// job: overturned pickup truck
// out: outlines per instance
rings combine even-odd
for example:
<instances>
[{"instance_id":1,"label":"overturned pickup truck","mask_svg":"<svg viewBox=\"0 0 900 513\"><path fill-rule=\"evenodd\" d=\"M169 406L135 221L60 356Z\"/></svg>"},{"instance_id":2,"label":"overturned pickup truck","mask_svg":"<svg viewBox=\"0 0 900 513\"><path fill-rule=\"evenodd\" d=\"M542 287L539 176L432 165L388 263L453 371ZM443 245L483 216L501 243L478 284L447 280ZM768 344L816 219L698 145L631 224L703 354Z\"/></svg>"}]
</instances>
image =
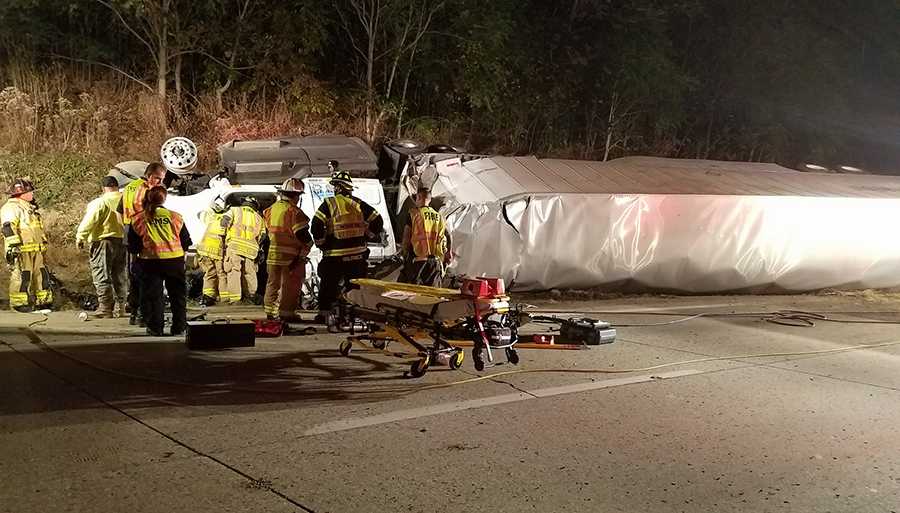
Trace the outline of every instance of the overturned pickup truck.
<instances>
[{"instance_id":1,"label":"overturned pickup truck","mask_svg":"<svg viewBox=\"0 0 900 513\"><path fill-rule=\"evenodd\" d=\"M354 178L354 194L377 210L384 220L385 237L378 241L369 241L370 265L376 265L394 256L397 252L391 213L382 185L377 178L377 165L375 155L364 142L357 138L330 136L326 137L291 137L261 141L231 141L218 147L221 168L215 174L195 170L197 152L193 143L183 138L171 139L163 145L161 156L169 172L165 182L170 192L165 206L181 214L195 244L201 240L206 228L200 217L216 198L222 198L229 207L239 205L248 196L256 198L264 210L275 201L276 187L288 178L301 178L306 186L299 206L308 217L312 218L324 199L335 194L329 180L327 162L332 159L340 161L342 169L349 171ZM318 248L313 248L307 266L307 281L304 285L303 306L313 308L319 279L315 271L322 256ZM118 163L109 175L116 177L121 186L142 175L147 163L141 160ZM188 268L196 270L192 249L188 255ZM265 286L265 276L260 276L260 288ZM194 297L199 295L198 287L192 287ZM261 266L260 273L265 274L265 266Z\"/></svg>"}]
</instances>

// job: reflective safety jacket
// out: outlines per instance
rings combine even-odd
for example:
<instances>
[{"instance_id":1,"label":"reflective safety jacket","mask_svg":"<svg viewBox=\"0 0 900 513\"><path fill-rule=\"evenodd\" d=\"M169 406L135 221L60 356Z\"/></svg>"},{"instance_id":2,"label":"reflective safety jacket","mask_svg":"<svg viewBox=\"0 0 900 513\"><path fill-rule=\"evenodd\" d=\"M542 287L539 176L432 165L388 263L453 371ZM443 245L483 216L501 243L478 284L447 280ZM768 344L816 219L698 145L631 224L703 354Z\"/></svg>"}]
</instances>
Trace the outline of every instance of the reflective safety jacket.
<instances>
[{"instance_id":1,"label":"reflective safety jacket","mask_svg":"<svg viewBox=\"0 0 900 513\"><path fill-rule=\"evenodd\" d=\"M224 244L225 229L223 226L223 220L225 217L225 213L217 213L211 210L206 210L201 215L201 220L205 223L206 227L204 234L199 244L196 249L197 254L215 260L223 260Z\"/></svg>"},{"instance_id":2,"label":"reflective safety jacket","mask_svg":"<svg viewBox=\"0 0 900 513\"><path fill-rule=\"evenodd\" d=\"M84 216L76 231L76 241L82 241L91 242L115 238L121 239L124 237L123 226L119 215L116 210L122 196L119 191L106 192L101 196L91 201L88 205Z\"/></svg>"},{"instance_id":3,"label":"reflective safety jacket","mask_svg":"<svg viewBox=\"0 0 900 513\"><path fill-rule=\"evenodd\" d=\"M253 208L246 206L237 206L231 208L222 221L222 226L227 229L225 242L227 250L235 252L237 255L251 259L255 259L259 254L261 240L265 232L264 220Z\"/></svg>"},{"instance_id":4,"label":"reflective safety jacket","mask_svg":"<svg viewBox=\"0 0 900 513\"><path fill-rule=\"evenodd\" d=\"M426 206L410 210L410 241L412 246L413 256L416 261L426 260L430 255L442 260L446 250L445 221L439 213L430 207Z\"/></svg>"},{"instance_id":5,"label":"reflective safety jacket","mask_svg":"<svg viewBox=\"0 0 900 513\"><path fill-rule=\"evenodd\" d=\"M40 215L36 206L32 203L13 196L0 209L0 228L4 237L5 246L7 250L13 246L18 246L21 252L38 252L47 250L47 240Z\"/></svg>"},{"instance_id":6,"label":"reflective safety jacket","mask_svg":"<svg viewBox=\"0 0 900 513\"><path fill-rule=\"evenodd\" d=\"M280 199L264 211L264 219L270 242L267 259L267 263L273 265L289 265L298 257L305 257L308 253L310 248L308 243L303 238L308 240L309 218L294 204L290 200Z\"/></svg>"},{"instance_id":7,"label":"reflective safety jacket","mask_svg":"<svg viewBox=\"0 0 900 513\"><path fill-rule=\"evenodd\" d=\"M383 231L383 220L375 209L363 201L350 195L337 194L333 197L326 198L318 209L312 222L311 232L316 244L322 250L325 257L336 256L347 256L361 254L367 250L367 232L379 234Z\"/></svg>"},{"instance_id":8,"label":"reflective safety jacket","mask_svg":"<svg viewBox=\"0 0 900 513\"><path fill-rule=\"evenodd\" d=\"M132 230L141 239L141 249L138 256L143 259L167 259L184 257L184 252L181 237L184 226L183 220L180 214L168 210L159 206L152 217L149 212L143 212L132 219Z\"/></svg>"},{"instance_id":9,"label":"reflective safety jacket","mask_svg":"<svg viewBox=\"0 0 900 513\"><path fill-rule=\"evenodd\" d=\"M147 181L143 178L139 178L132 181L126 185L122 192L122 219L123 225L127 225L131 224L133 218L143 210L143 199L149 189Z\"/></svg>"}]
</instances>

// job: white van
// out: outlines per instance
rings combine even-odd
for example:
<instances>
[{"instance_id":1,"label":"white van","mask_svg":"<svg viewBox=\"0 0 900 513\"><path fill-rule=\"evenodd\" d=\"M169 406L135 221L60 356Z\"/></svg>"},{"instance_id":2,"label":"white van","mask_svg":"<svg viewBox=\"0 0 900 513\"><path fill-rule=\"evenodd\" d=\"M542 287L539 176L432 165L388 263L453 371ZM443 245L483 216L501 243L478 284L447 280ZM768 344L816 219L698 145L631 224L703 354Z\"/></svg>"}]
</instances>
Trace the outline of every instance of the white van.
<instances>
[{"instance_id":1,"label":"white van","mask_svg":"<svg viewBox=\"0 0 900 513\"><path fill-rule=\"evenodd\" d=\"M208 209L215 198L220 197L230 206L240 205L243 199L249 196L256 198L264 210L276 200L276 187L272 185L233 185L224 179L215 179L210 181L209 187L196 194L186 196L168 195L165 207L182 215L193 243L196 245L203 237L206 227L201 220L201 214ZM381 184L377 179L354 178L354 195L369 204L379 212L383 219L385 235L380 242L371 242L369 246L370 254L369 259L370 263L377 263L395 256L398 252L389 210ZM334 196L334 192L328 177L309 177L303 179L305 191L300 200L300 206L304 213L311 219L326 197ZM316 269L322 257L321 252L317 247L312 249L307 266L307 282L304 286L303 305L309 305L317 290L318 280ZM194 255L192 247L188 255L188 267L193 267Z\"/></svg>"}]
</instances>

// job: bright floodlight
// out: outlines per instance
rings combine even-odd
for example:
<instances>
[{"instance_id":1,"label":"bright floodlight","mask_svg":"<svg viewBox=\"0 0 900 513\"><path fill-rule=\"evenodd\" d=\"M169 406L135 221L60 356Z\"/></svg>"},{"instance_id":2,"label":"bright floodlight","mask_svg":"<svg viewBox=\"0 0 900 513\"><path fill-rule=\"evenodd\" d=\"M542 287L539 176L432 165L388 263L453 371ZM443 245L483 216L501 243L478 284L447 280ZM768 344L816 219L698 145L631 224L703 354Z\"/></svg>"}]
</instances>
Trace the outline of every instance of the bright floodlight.
<instances>
[{"instance_id":1,"label":"bright floodlight","mask_svg":"<svg viewBox=\"0 0 900 513\"><path fill-rule=\"evenodd\" d=\"M804 165L804 167L810 170L819 171L825 171L829 170L827 168L820 165L813 164L809 164L809 163Z\"/></svg>"},{"instance_id":2,"label":"bright floodlight","mask_svg":"<svg viewBox=\"0 0 900 513\"><path fill-rule=\"evenodd\" d=\"M865 172L861 169L856 167L850 166L840 166L840 169L845 172L858 173L862 173Z\"/></svg>"}]
</instances>

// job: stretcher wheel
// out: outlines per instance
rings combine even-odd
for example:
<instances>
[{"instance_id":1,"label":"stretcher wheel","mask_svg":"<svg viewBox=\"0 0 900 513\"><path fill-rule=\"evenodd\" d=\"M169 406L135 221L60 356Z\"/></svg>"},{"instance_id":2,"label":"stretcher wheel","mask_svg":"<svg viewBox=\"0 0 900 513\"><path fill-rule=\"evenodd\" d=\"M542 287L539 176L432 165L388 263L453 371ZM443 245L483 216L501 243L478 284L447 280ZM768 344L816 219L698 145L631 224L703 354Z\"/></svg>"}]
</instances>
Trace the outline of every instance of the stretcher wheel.
<instances>
[{"instance_id":1,"label":"stretcher wheel","mask_svg":"<svg viewBox=\"0 0 900 513\"><path fill-rule=\"evenodd\" d=\"M510 364L517 365L519 362L519 356L516 350L511 348L507 348L506 351L507 360Z\"/></svg>"},{"instance_id":2,"label":"stretcher wheel","mask_svg":"<svg viewBox=\"0 0 900 513\"><path fill-rule=\"evenodd\" d=\"M410 375L415 378L423 377L427 371L428 365L429 362L427 358L423 358L414 362L410 368Z\"/></svg>"},{"instance_id":3,"label":"stretcher wheel","mask_svg":"<svg viewBox=\"0 0 900 513\"><path fill-rule=\"evenodd\" d=\"M372 346L377 349L383 350L385 349L387 344L385 340L377 339L376 339L372 341Z\"/></svg>"},{"instance_id":4,"label":"stretcher wheel","mask_svg":"<svg viewBox=\"0 0 900 513\"><path fill-rule=\"evenodd\" d=\"M346 357L351 353L352 347L352 342L349 340L344 340L339 346L339 350L340 354Z\"/></svg>"},{"instance_id":5,"label":"stretcher wheel","mask_svg":"<svg viewBox=\"0 0 900 513\"><path fill-rule=\"evenodd\" d=\"M462 365L464 358L464 351L458 351L451 356L448 362L449 367L454 370L459 369Z\"/></svg>"}]
</instances>

